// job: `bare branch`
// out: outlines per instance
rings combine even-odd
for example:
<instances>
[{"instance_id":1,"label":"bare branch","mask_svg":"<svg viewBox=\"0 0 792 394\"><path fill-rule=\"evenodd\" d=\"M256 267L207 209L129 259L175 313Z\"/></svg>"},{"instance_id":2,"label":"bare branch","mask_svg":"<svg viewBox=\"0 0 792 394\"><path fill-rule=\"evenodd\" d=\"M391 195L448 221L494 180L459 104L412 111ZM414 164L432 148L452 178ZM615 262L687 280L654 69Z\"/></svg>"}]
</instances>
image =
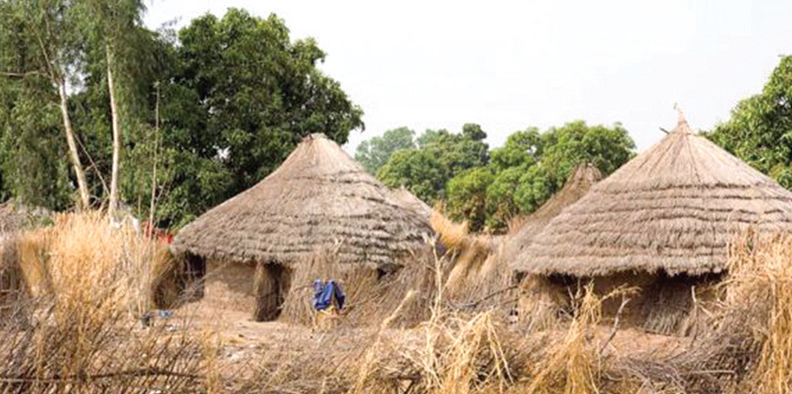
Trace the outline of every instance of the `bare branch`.
<instances>
[{"instance_id":1,"label":"bare branch","mask_svg":"<svg viewBox=\"0 0 792 394\"><path fill-rule=\"evenodd\" d=\"M617 311L612 329L607 338L601 347L598 354L602 355L608 345L614 337L618 330L619 321L622 314L624 308L630 300L630 299L623 296L621 304Z\"/></svg>"}]
</instances>

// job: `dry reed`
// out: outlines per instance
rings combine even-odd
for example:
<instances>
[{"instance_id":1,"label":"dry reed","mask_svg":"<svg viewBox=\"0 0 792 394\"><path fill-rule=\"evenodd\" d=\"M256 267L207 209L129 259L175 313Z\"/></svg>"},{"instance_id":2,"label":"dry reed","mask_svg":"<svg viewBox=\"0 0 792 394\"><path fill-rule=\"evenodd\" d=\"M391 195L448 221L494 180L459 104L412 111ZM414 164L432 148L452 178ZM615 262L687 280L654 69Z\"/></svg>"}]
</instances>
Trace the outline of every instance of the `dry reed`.
<instances>
[{"instance_id":1,"label":"dry reed","mask_svg":"<svg viewBox=\"0 0 792 394\"><path fill-rule=\"evenodd\" d=\"M728 274L719 289L720 297L695 305L705 323L691 338L663 338L661 349L639 336L633 350L616 349L611 341L623 334L620 326L603 324L603 300L590 285L573 295L565 309L569 318L532 324L510 322L494 306L486 311L462 308L450 301L448 257L415 262L381 279L375 271L345 271L332 261L332 252L318 253L293 275L295 290L288 297L283 319L310 322L310 290L306 286L317 277L338 277L350 297L345 325L307 337L297 335L280 348L267 350L250 370L232 376L215 372L224 363L218 356L225 345L212 334L182 331L173 323L163 323L144 330L134 316L150 304L160 270L150 251L143 240L127 239L124 230L110 229L101 218L88 215L60 219L54 228L18 237L16 256L32 298L14 303L28 318L24 324L5 319L0 330L0 392L193 392L344 393L383 392L444 394L459 393L741 393L772 394L792 392L792 296L787 289L792 281L792 238L762 239L750 234L732 245ZM528 321L541 322L542 310L522 311ZM403 321L424 321L401 330ZM532 288L542 294L541 284Z\"/></svg>"},{"instance_id":2,"label":"dry reed","mask_svg":"<svg viewBox=\"0 0 792 394\"><path fill-rule=\"evenodd\" d=\"M192 392L203 385L199 348L195 340L183 334L171 324L159 324L142 329L139 316L152 307L153 293L158 278L169 262L163 256L161 248L151 241L143 239L126 229L111 228L106 218L96 213L77 214L57 217L55 226L23 235L17 245L17 262L25 276L32 297L15 305L27 315L26 322L5 321L0 332L0 393L33 392L118 392L148 392L152 390L175 392Z\"/></svg>"},{"instance_id":3,"label":"dry reed","mask_svg":"<svg viewBox=\"0 0 792 394\"><path fill-rule=\"evenodd\" d=\"M442 205L434 210L431 219L432 227L447 250L445 255L451 268L444 289L450 302L455 308L470 311L504 311L508 313L516 306L517 296L517 289L513 282L512 272L507 263L496 251L492 237L488 235L469 234L467 222L455 223L442 214Z\"/></svg>"}]
</instances>

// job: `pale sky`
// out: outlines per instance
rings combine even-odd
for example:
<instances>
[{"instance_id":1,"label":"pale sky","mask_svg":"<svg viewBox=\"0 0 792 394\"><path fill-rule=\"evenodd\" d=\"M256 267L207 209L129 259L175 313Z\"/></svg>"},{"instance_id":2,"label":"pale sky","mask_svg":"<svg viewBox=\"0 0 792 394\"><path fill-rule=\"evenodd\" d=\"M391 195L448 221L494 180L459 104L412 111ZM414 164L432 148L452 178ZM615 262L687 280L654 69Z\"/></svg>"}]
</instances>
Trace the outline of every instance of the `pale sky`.
<instances>
[{"instance_id":1,"label":"pale sky","mask_svg":"<svg viewBox=\"0 0 792 394\"><path fill-rule=\"evenodd\" d=\"M350 98L364 110L365 132L353 131L345 148L352 153L359 142L395 127L408 126L419 134L429 128L459 131L465 122L481 123L491 146L500 146L509 134L533 125L543 129L579 119L595 124L623 123L642 151L663 137L658 127L673 128L677 118L672 106L678 102L693 129L709 129L719 121L727 121L731 109L741 99L759 92L783 54L792 54L792 1L634 1L419 1L405 0L390 2L366 1L146 0L148 11L145 20L150 29L177 18L179 28L207 11L221 17L228 7L239 7L264 18L273 12L285 20L293 39L314 37L328 56L321 69L339 82Z\"/></svg>"}]
</instances>

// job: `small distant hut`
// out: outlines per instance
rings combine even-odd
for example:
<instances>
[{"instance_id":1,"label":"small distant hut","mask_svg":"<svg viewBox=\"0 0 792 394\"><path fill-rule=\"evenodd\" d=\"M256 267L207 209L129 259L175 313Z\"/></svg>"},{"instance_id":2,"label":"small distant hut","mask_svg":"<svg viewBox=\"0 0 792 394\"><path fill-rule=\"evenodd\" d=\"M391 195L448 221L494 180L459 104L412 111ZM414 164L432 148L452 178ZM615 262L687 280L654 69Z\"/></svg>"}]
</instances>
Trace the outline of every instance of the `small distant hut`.
<instances>
[{"instance_id":1,"label":"small distant hut","mask_svg":"<svg viewBox=\"0 0 792 394\"><path fill-rule=\"evenodd\" d=\"M749 229L760 234L789 233L792 229L792 194L774 181L725 151L707 139L692 132L681 113L678 124L663 140L626 164L609 177L593 186L588 193L549 222L513 262L513 269L520 273L546 280L551 286L572 286L593 281L597 292L606 293L622 285L638 287L642 292L633 296L623 312L624 320L653 331L679 332L696 302L694 293L714 281L726 269L728 246L737 235ZM621 305L621 299L604 304L604 315L614 316Z\"/></svg>"},{"instance_id":2,"label":"small distant hut","mask_svg":"<svg viewBox=\"0 0 792 394\"><path fill-rule=\"evenodd\" d=\"M538 209L525 218L518 218L512 230L517 232L512 235L507 235L505 240L501 242L503 246L503 258L512 260L532 243L533 239L550 221L561 213L563 209L575 203L589 191L593 185L601 180L603 176L599 169L592 164L584 164L576 167L568 178L561 190L556 193Z\"/></svg>"},{"instance_id":3,"label":"small distant hut","mask_svg":"<svg viewBox=\"0 0 792 394\"><path fill-rule=\"evenodd\" d=\"M460 225L456 225L439 215L433 218L433 226L447 238L452 240L451 244L461 246L460 255L449 276L447 289L450 296L458 302L470 304L472 302L484 309L494 306L501 307L514 303L514 293L502 290L512 288L520 279L509 267L518 254L529 244L536 233L542 230L547 223L567 206L575 202L589 190L591 186L602 178L601 172L592 164L584 164L574 168L561 190L556 193L536 211L526 216L513 219L509 225L509 234L494 236L466 236L457 234L466 234L466 228ZM477 301L484 295L495 293L501 296L487 298L487 302Z\"/></svg>"},{"instance_id":4,"label":"small distant hut","mask_svg":"<svg viewBox=\"0 0 792 394\"><path fill-rule=\"evenodd\" d=\"M383 275L397 270L404 260L419 250L428 248L426 238L432 231L427 219L394 200L389 190L369 174L334 142L322 134L312 134L304 139L278 169L254 186L214 208L183 228L175 237L172 247L175 253L185 257L188 278L205 278L205 286L195 286L194 298L206 298L225 302L228 307L254 311L254 320L263 321L277 318L290 286L295 265L321 252L332 254L331 263L347 266L365 266Z\"/></svg>"}]
</instances>

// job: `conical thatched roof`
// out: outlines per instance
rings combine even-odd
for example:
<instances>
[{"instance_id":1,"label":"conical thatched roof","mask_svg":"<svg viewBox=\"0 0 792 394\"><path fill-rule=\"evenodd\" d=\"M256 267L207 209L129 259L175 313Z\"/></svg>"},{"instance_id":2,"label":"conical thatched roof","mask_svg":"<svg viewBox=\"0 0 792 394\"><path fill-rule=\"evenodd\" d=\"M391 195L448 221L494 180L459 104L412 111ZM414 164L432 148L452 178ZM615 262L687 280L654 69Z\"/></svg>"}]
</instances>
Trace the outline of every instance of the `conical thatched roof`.
<instances>
[{"instance_id":1,"label":"conical thatched roof","mask_svg":"<svg viewBox=\"0 0 792 394\"><path fill-rule=\"evenodd\" d=\"M337 250L335 261L342 263L398 264L401 258L418 249L428 247L424 241L425 234L431 233L430 225L421 215L404 208L393 200L388 189L367 173L334 142L321 134L314 134L305 138L280 167L258 184L212 209L182 229L175 238L173 246L176 253L188 252L206 257L241 262L267 262L292 263L313 253L321 248Z\"/></svg>"},{"instance_id":2,"label":"conical thatched roof","mask_svg":"<svg viewBox=\"0 0 792 394\"><path fill-rule=\"evenodd\" d=\"M694 275L721 271L725 268L728 244L738 232L750 227L761 233L791 232L792 228L792 193L703 137L693 134L681 114L677 127L660 142L593 187L586 195L551 221L514 262L515 270L535 274L566 274L580 276L608 275L626 271L641 271L653 273L663 270L672 276L681 273Z\"/></svg>"},{"instance_id":3,"label":"conical thatched roof","mask_svg":"<svg viewBox=\"0 0 792 394\"><path fill-rule=\"evenodd\" d=\"M399 188L391 190L393 198L404 207L420 214L428 220L431 218L432 212L432 208L427 204L412 193L403 186Z\"/></svg>"},{"instance_id":4,"label":"conical thatched roof","mask_svg":"<svg viewBox=\"0 0 792 394\"><path fill-rule=\"evenodd\" d=\"M511 232L502 243L504 248L504 257L508 260L512 260L532 243L535 236L539 234L550 221L561 213L563 209L573 204L586 194L595 183L604 177L597 167L591 164L585 164L576 167L565 183L563 188L555 194L537 210L519 222L516 233Z\"/></svg>"}]
</instances>

